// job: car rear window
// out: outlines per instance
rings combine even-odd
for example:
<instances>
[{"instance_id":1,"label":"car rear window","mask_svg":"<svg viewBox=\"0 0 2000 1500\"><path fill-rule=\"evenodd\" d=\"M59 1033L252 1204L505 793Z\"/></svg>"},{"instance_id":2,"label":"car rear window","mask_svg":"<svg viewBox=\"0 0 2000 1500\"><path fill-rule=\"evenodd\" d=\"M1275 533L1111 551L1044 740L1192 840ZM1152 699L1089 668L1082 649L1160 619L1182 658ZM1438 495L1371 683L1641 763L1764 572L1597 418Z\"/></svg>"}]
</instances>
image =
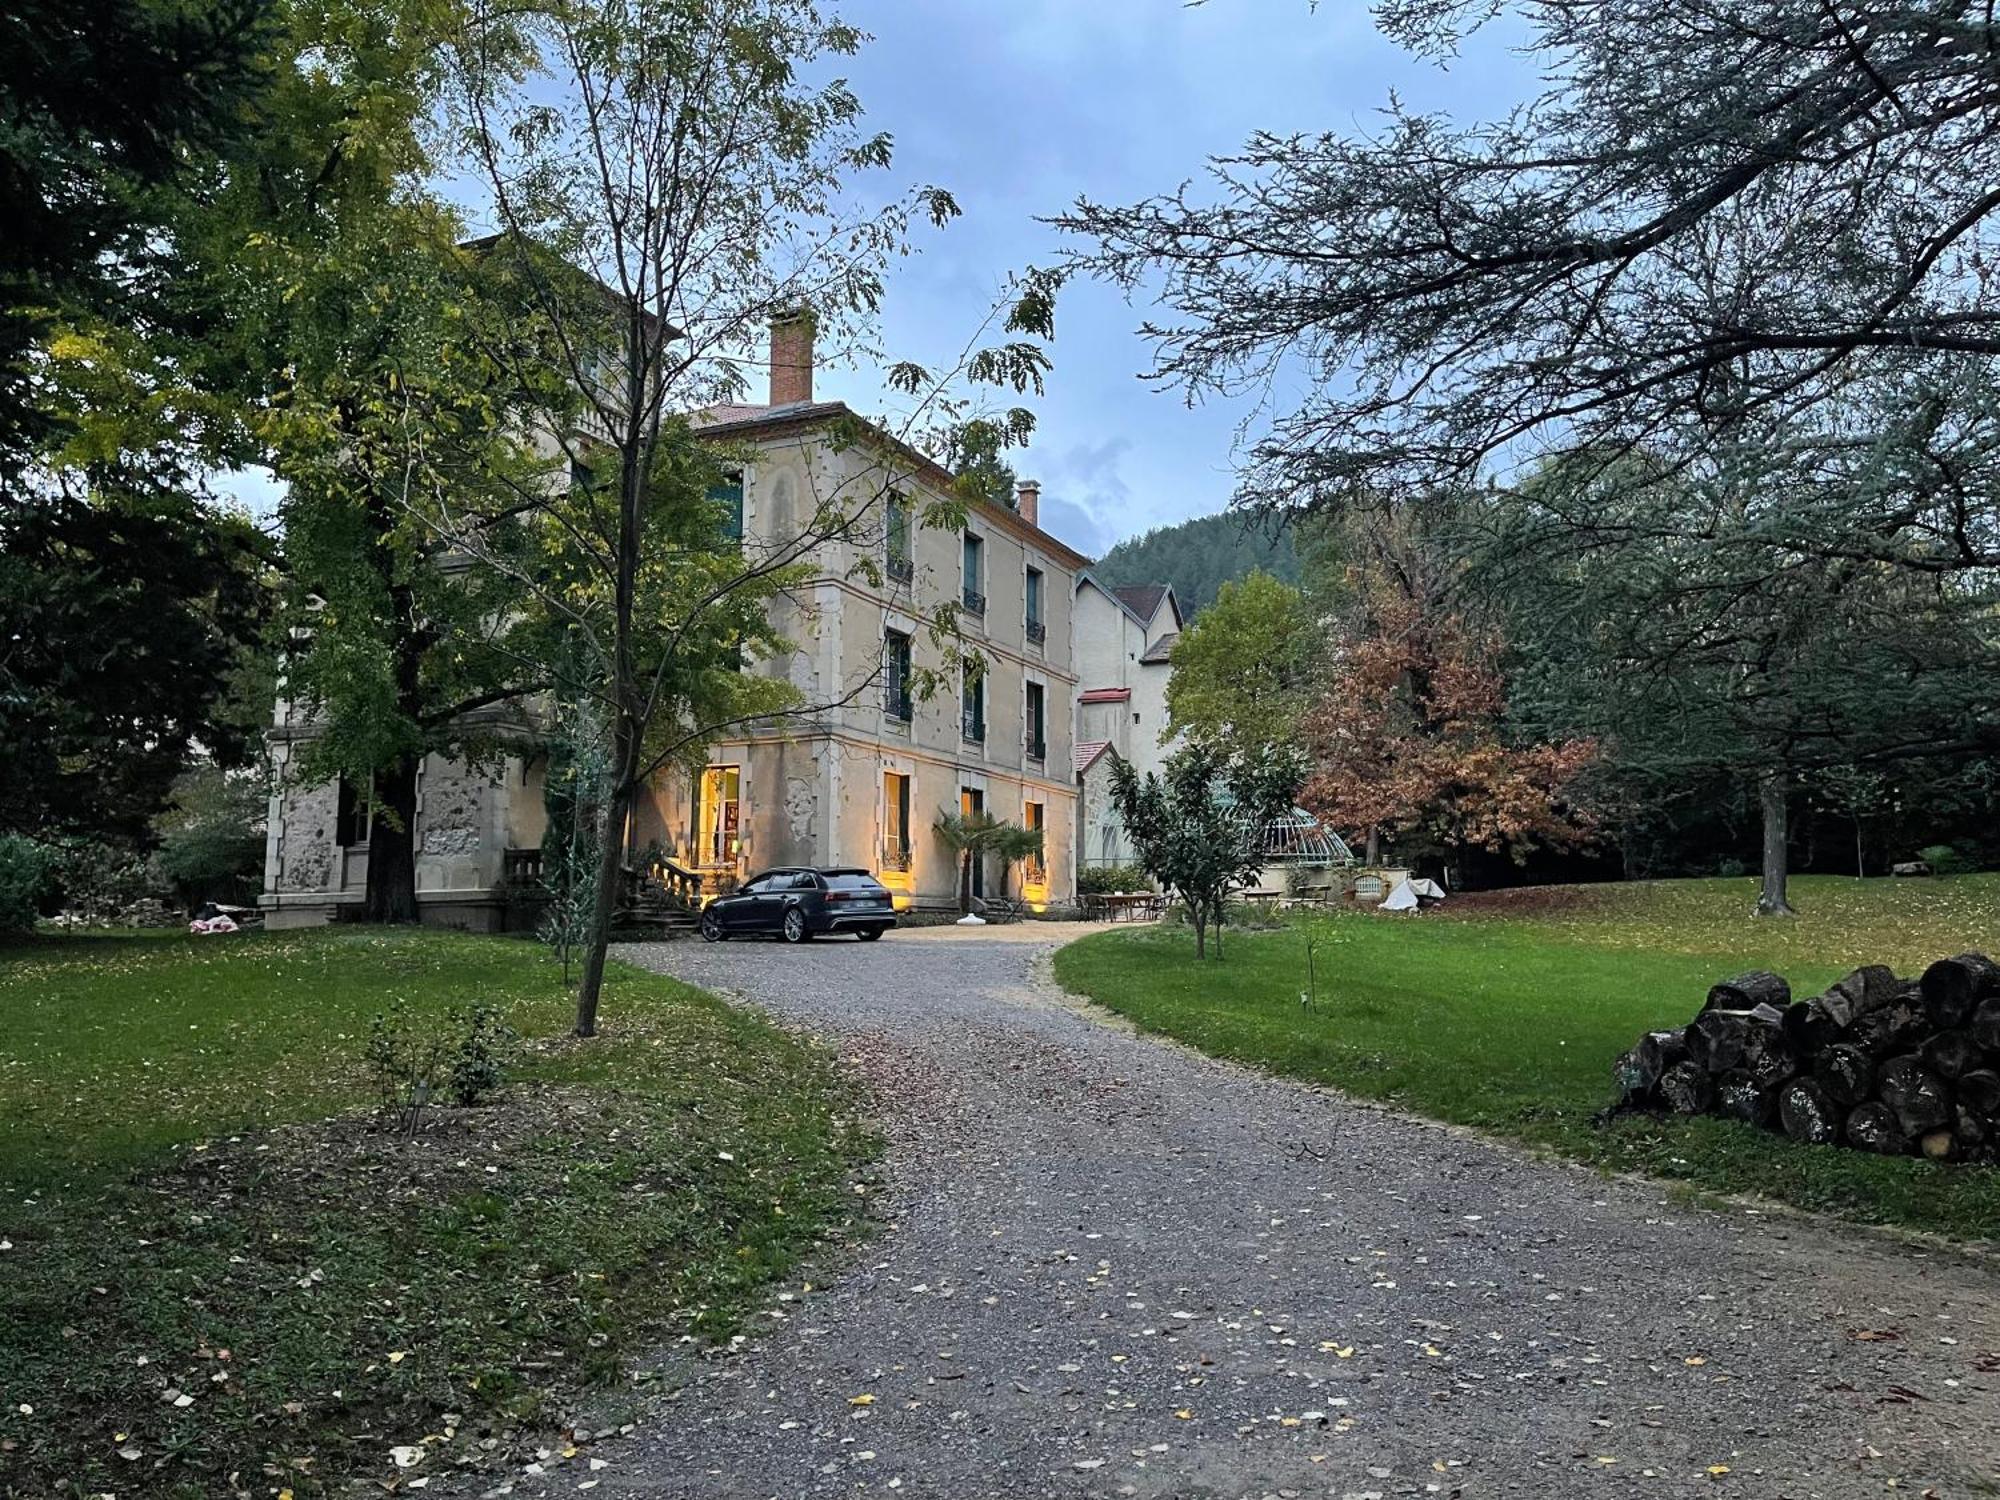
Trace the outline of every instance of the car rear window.
<instances>
[{"instance_id":1,"label":"car rear window","mask_svg":"<svg viewBox=\"0 0 2000 1500\"><path fill-rule=\"evenodd\" d=\"M829 888L833 890L877 890L886 889L871 875L856 873L831 874L825 877Z\"/></svg>"}]
</instances>

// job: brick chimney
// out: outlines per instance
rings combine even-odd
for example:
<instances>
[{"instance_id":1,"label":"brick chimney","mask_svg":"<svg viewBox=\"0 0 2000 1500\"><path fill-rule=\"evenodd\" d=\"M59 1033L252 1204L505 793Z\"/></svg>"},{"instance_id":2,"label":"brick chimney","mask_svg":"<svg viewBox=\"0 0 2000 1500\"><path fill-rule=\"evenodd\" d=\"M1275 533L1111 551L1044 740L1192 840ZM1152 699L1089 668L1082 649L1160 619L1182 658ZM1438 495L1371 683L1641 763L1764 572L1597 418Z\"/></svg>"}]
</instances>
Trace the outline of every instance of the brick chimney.
<instances>
[{"instance_id":1,"label":"brick chimney","mask_svg":"<svg viewBox=\"0 0 2000 1500\"><path fill-rule=\"evenodd\" d=\"M1016 509L1020 517L1031 526L1038 526L1040 483L1034 480L1023 480L1018 483Z\"/></svg>"},{"instance_id":2,"label":"brick chimney","mask_svg":"<svg viewBox=\"0 0 2000 1500\"><path fill-rule=\"evenodd\" d=\"M813 399L814 319L810 312L798 311L773 318L770 328L770 378L769 399L772 406L811 403Z\"/></svg>"}]
</instances>

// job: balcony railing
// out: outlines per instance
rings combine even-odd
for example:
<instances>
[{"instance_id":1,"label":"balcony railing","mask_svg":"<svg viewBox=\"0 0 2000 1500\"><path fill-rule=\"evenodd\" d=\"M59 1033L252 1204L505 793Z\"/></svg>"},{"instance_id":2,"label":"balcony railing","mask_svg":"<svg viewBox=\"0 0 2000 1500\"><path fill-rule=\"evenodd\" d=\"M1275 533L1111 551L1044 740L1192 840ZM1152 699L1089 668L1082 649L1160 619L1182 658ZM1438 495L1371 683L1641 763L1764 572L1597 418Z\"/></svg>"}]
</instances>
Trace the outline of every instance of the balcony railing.
<instances>
[{"instance_id":1,"label":"balcony railing","mask_svg":"<svg viewBox=\"0 0 2000 1500\"><path fill-rule=\"evenodd\" d=\"M963 590L962 596L964 609L967 613L983 618L986 610L986 597L968 585Z\"/></svg>"},{"instance_id":2,"label":"balcony railing","mask_svg":"<svg viewBox=\"0 0 2000 1500\"><path fill-rule=\"evenodd\" d=\"M907 689L901 688L890 688L885 692L884 703L884 711L885 717L908 724L913 719L913 700Z\"/></svg>"},{"instance_id":3,"label":"balcony railing","mask_svg":"<svg viewBox=\"0 0 2000 1500\"><path fill-rule=\"evenodd\" d=\"M884 842L880 857L880 868L885 871L907 872L911 867L912 860L910 847L900 839L891 839Z\"/></svg>"},{"instance_id":4,"label":"balcony railing","mask_svg":"<svg viewBox=\"0 0 2000 1500\"><path fill-rule=\"evenodd\" d=\"M891 553L886 560L885 571L888 578L894 582L906 583L912 581L914 570L913 558L907 555L898 555Z\"/></svg>"},{"instance_id":5,"label":"balcony railing","mask_svg":"<svg viewBox=\"0 0 2000 1500\"><path fill-rule=\"evenodd\" d=\"M1028 757L1035 760L1046 760L1046 740L1038 734L1031 732L1026 736L1025 747Z\"/></svg>"},{"instance_id":6,"label":"balcony railing","mask_svg":"<svg viewBox=\"0 0 2000 1500\"><path fill-rule=\"evenodd\" d=\"M1026 624L1026 637L1029 642L1038 645L1045 643L1047 631L1045 623L1038 619L1029 619Z\"/></svg>"},{"instance_id":7,"label":"balcony railing","mask_svg":"<svg viewBox=\"0 0 2000 1500\"><path fill-rule=\"evenodd\" d=\"M968 712L962 715L962 736L965 741L973 743L983 743L986 736L986 728L983 717Z\"/></svg>"}]
</instances>

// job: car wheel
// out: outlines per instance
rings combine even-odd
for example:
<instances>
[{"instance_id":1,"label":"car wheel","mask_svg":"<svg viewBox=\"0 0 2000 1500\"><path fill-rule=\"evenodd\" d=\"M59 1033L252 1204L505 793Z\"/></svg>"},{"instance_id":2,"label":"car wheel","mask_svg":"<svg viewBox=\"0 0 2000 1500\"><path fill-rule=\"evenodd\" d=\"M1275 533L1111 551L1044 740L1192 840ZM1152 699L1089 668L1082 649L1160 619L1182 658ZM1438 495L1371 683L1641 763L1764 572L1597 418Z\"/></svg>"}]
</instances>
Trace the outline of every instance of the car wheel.
<instances>
[{"instance_id":1,"label":"car wheel","mask_svg":"<svg viewBox=\"0 0 2000 1500\"><path fill-rule=\"evenodd\" d=\"M858 930L857 935L861 941L870 942L879 940L883 934L883 930L879 928L866 928Z\"/></svg>"},{"instance_id":2,"label":"car wheel","mask_svg":"<svg viewBox=\"0 0 2000 1500\"><path fill-rule=\"evenodd\" d=\"M794 944L803 943L809 939L810 933L803 911L795 907L785 911L782 923L782 935L785 942Z\"/></svg>"},{"instance_id":3,"label":"car wheel","mask_svg":"<svg viewBox=\"0 0 2000 1500\"><path fill-rule=\"evenodd\" d=\"M699 924L700 935L705 942L714 943L724 941L726 934L714 912L705 910L700 917Z\"/></svg>"}]
</instances>

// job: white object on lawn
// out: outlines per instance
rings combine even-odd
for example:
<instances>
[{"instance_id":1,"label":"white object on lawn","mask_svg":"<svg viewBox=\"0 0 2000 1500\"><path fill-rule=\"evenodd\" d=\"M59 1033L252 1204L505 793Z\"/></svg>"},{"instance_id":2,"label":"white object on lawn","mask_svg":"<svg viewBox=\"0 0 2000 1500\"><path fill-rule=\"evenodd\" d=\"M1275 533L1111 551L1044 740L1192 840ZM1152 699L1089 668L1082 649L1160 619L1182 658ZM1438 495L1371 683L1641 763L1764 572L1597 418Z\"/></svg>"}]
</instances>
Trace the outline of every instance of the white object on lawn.
<instances>
[{"instance_id":1,"label":"white object on lawn","mask_svg":"<svg viewBox=\"0 0 2000 1500\"><path fill-rule=\"evenodd\" d=\"M980 925L987 925L986 919L976 914L969 913L956 920L955 925L967 926Z\"/></svg>"}]
</instances>

